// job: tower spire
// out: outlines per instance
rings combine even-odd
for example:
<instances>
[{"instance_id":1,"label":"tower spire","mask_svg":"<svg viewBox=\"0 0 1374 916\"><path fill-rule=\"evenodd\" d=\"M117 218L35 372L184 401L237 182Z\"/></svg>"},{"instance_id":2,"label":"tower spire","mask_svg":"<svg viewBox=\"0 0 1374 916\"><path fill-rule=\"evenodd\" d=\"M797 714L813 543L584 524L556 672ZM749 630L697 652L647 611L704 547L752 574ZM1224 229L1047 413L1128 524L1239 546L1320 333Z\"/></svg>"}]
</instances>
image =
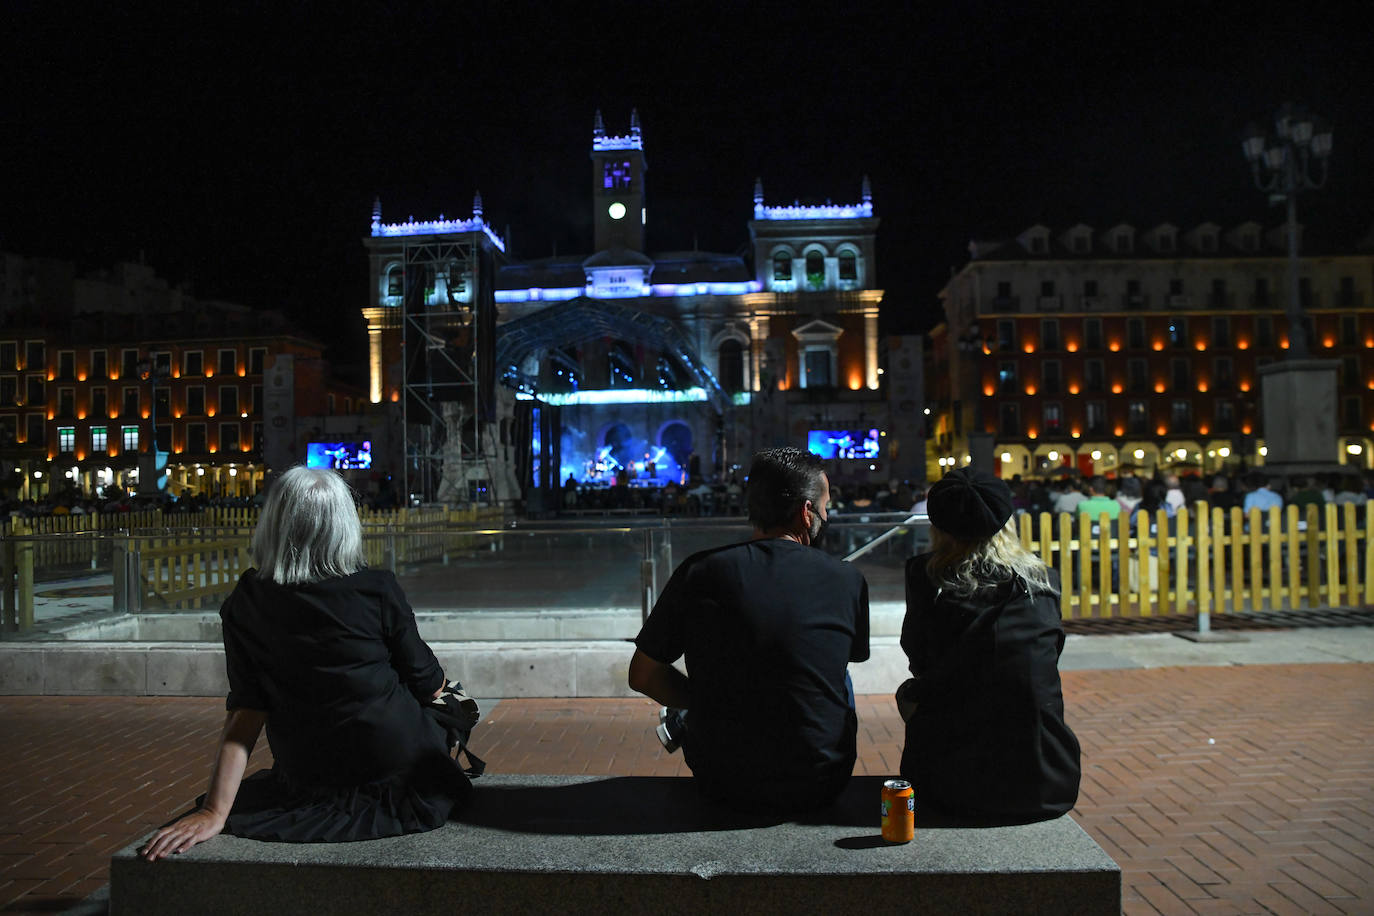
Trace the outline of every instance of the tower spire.
<instances>
[{"instance_id":1,"label":"tower spire","mask_svg":"<svg viewBox=\"0 0 1374 916\"><path fill-rule=\"evenodd\" d=\"M381 204L380 197L379 195L374 198L372 210L372 226L379 226L381 221Z\"/></svg>"},{"instance_id":2,"label":"tower spire","mask_svg":"<svg viewBox=\"0 0 1374 916\"><path fill-rule=\"evenodd\" d=\"M601 111L599 108L595 110L593 133L593 138L598 139L605 136L605 129Z\"/></svg>"},{"instance_id":3,"label":"tower spire","mask_svg":"<svg viewBox=\"0 0 1374 916\"><path fill-rule=\"evenodd\" d=\"M861 195L862 203L871 205L872 199L871 187L869 177L866 173L862 179Z\"/></svg>"},{"instance_id":4,"label":"tower spire","mask_svg":"<svg viewBox=\"0 0 1374 916\"><path fill-rule=\"evenodd\" d=\"M761 177L756 177L753 194L755 218L762 218L764 210L764 198Z\"/></svg>"},{"instance_id":5,"label":"tower spire","mask_svg":"<svg viewBox=\"0 0 1374 916\"><path fill-rule=\"evenodd\" d=\"M473 214L474 218L480 220L483 214L483 203L480 191L476 191L474 195L473 204Z\"/></svg>"},{"instance_id":6,"label":"tower spire","mask_svg":"<svg viewBox=\"0 0 1374 916\"><path fill-rule=\"evenodd\" d=\"M630 119L630 127L631 137L636 140L639 140L641 136L641 128L637 108L632 108Z\"/></svg>"}]
</instances>

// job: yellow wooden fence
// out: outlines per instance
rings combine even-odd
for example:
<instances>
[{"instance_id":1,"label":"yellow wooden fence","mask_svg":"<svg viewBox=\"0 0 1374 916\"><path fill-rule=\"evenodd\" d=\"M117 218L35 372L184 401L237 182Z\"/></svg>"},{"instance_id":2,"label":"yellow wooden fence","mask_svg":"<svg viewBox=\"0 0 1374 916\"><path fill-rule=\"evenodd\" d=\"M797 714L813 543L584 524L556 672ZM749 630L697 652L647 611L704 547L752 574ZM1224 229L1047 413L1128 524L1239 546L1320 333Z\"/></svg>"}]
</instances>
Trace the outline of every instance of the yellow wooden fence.
<instances>
[{"instance_id":1,"label":"yellow wooden fence","mask_svg":"<svg viewBox=\"0 0 1374 916\"><path fill-rule=\"evenodd\" d=\"M1266 511L1216 508L1201 502L1180 510L1172 520L1160 509L1149 524L1132 525L1125 512L1116 519L1046 514L1018 518L1021 543L1061 573L1061 610L1064 618L1103 618L1374 605L1374 580L1367 574L1374 565L1374 501L1359 506L1352 504L1275 508Z\"/></svg>"}]
</instances>

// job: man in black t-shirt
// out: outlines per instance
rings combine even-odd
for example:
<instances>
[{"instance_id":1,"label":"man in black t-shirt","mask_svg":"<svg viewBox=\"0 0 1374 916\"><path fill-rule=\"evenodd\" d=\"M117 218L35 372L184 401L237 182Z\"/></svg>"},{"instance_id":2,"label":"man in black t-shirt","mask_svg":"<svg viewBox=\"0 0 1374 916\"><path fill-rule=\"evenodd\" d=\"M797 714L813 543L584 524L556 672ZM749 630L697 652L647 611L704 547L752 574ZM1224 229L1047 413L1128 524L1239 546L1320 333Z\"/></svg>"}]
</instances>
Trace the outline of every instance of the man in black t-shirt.
<instances>
[{"instance_id":1,"label":"man in black t-shirt","mask_svg":"<svg viewBox=\"0 0 1374 916\"><path fill-rule=\"evenodd\" d=\"M816 549L827 527L828 484L819 456L793 448L778 448L756 454L748 477L747 500L754 536L750 541L693 554L675 571L638 636L629 671L629 686L671 708L665 721L669 750L680 742L690 769L708 794L739 807L775 811L803 810L827 804L844 788L855 763L857 721L846 663L866 661L870 652L867 583L857 568ZM685 655L687 675L672 665Z\"/></svg>"}]
</instances>

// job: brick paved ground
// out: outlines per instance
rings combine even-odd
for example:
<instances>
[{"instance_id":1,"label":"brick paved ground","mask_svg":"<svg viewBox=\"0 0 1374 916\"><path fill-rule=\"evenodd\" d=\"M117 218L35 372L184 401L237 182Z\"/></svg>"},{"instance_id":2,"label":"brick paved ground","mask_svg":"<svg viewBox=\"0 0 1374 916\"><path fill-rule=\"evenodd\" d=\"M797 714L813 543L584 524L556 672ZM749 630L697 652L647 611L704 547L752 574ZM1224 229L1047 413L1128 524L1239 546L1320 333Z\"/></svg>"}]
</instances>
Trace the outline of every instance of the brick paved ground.
<instances>
[{"instance_id":1,"label":"brick paved ground","mask_svg":"<svg viewBox=\"0 0 1374 916\"><path fill-rule=\"evenodd\" d=\"M1333 664L1070 672L1065 675L1070 721L1084 744L1084 787L1075 817L1124 868L1126 913L1374 913L1374 665ZM108 855L188 804L204 786L223 704L213 699L0 697L4 757L0 762L0 912L60 912L107 882ZM684 775L680 755L665 756L649 733L655 708L647 700L504 700L475 734L479 752L501 772ZM861 697L860 772L893 773L901 745L900 723L888 697ZM259 747L252 769L271 759Z\"/></svg>"}]
</instances>

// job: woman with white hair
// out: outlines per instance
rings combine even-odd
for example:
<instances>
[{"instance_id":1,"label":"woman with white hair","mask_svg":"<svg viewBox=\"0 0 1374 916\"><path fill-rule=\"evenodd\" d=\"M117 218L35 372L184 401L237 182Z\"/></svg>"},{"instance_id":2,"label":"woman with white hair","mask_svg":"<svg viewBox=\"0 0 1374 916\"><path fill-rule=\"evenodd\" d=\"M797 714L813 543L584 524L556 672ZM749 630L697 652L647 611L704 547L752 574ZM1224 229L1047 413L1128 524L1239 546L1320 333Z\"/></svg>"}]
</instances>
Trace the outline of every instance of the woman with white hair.
<instances>
[{"instance_id":1,"label":"woman with white hair","mask_svg":"<svg viewBox=\"0 0 1374 916\"><path fill-rule=\"evenodd\" d=\"M256 568L246 571L220 610L229 686L227 716L209 788L191 812L156 832L142 851L149 861L178 853L221 832L262 839L301 842L360 840L438 828L472 791L469 780L450 755L445 730L423 708L442 693L446 682L438 661L418 634L412 610L392 572L365 569L361 527L350 490L338 473L295 467L272 485L249 548ZM265 724L274 766L243 780L247 760Z\"/></svg>"},{"instance_id":2,"label":"woman with white hair","mask_svg":"<svg viewBox=\"0 0 1374 916\"><path fill-rule=\"evenodd\" d=\"M898 689L897 702L907 726L900 773L913 784L919 810L932 809L979 822L1022 822L1058 817L1073 808L1080 782L1080 746L1066 723L1057 661L1065 640L1059 613L1059 576L1021 545L1013 522L1012 492L1004 482L985 472L957 468L934 485L927 496L932 550L909 559L906 569L906 612L900 640L913 676Z\"/></svg>"}]
</instances>

